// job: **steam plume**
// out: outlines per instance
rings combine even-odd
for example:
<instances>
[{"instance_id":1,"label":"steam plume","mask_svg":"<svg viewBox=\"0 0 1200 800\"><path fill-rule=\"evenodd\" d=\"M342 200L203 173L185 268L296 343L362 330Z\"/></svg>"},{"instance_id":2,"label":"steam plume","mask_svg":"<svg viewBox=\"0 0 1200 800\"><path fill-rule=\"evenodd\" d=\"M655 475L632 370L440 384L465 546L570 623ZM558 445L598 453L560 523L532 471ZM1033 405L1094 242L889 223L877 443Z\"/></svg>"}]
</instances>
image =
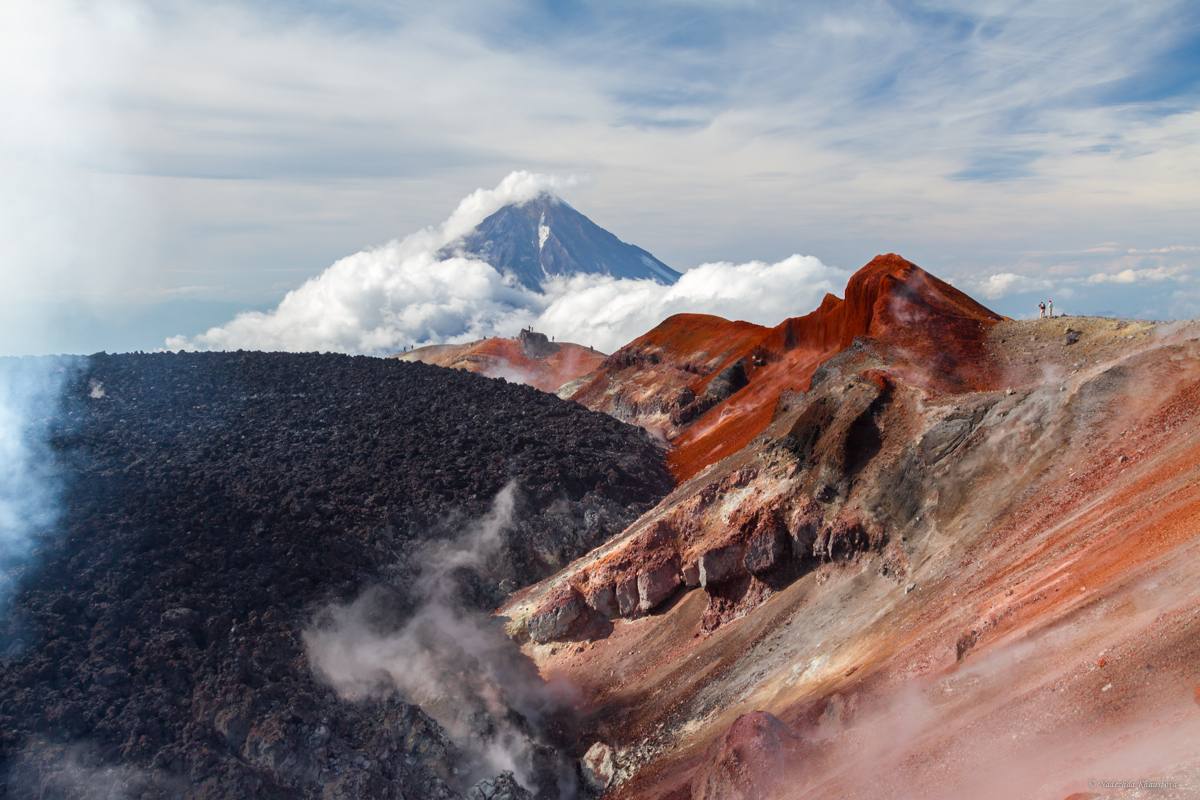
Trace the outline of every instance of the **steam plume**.
<instances>
[{"instance_id":1,"label":"steam plume","mask_svg":"<svg viewBox=\"0 0 1200 800\"><path fill-rule=\"evenodd\" d=\"M51 797L63 800L133 800L147 796L162 796L164 788L177 790L181 787L162 786L155 776L121 765L104 764L93 748L83 744L66 745L36 742L26 747L7 777L7 788L11 797Z\"/></svg>"},{"instance_id":2,"label":"steam plume","mask_svg":"<svg viewBox=\"0 0 1200 800\"><path fill-rule=\"evenodd\" d=\"M57 412L59 392L67 373L67 361L39 358L2 358L0 362L0 611L6 607L13 580L13 570L28 558L37 532L52 527L59 513L58 493L60 477L46 439L49 423Z\"/></svg>"},{"instance_id":3,"label":"steam plume","mask_svg":"<svg viewBox=\"0 0 1200 800\"><path fill-rule=\"evenodd\" d=\"M544 684L491 617L465 608L455 600L456 573L464 568L479 568L500 547L502 533L512 520L515 486L510 484L498 494L488 515L468 525L455 541L431 549L424 555L422 573L414 589L426 600L408 620L398 620L386 588L373 588L348 605L334 605L324 610L303 636L312 670L344 698L352 700L398 692L430 713L475 762L467 767L471 781L509 769L527 787L533 779L534 753L545 716L574 702L575 690L568 684ZM573 796L574 787L560 785L560 794ZM509 710L516 710L524 719L516 719Z\"/></svg>"}]
</instances>

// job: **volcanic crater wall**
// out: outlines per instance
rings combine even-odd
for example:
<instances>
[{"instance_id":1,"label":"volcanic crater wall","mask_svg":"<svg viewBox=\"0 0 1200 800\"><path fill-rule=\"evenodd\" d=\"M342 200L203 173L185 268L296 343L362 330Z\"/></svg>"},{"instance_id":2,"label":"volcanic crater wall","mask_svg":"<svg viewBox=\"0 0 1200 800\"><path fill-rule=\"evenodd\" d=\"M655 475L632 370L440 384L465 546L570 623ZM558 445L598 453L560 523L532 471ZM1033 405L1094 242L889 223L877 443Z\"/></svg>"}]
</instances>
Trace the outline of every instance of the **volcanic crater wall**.
<instances>
[{"instance_id":1,"label":"volcanic crater wall","mask_svg":"<svg viewBox=\"0 0 1200 800\"><path fill-rule=\"evenodd\" d=\"M572 567L543 595L536 590L506 606L511 634L537 642L592 638L606 634L605 618L637 618L665 606L681 590L703 588L708 606L697 624L703 634L754 609L770 595L820 565L845 561L864 553L881 554L881 573L901 582L909 573L898 531L908 528L932 494L934 484L927 458L919 448L914 409L920 395L873 368L880 355L865 345L843 351L818 371L811 390L780 405L774 423L752 449L689 482L613 542ZM961 437L941 445L946 450L961 441Z\"/></svg>"},{"instance_id":2,"label":"volcanic crater wall","mask_svg":"<svg viewBox=\"0 0 1200 800\"><path fill-rule=\"evenodd\" d=\"M347 705L313 678L298 636L320 604L350 598L371 584L387 583L397 614L420 601L408 594L426 542L452 537L463 519L480 516L505 484L516 482L516 514L499 551L484 567L455 576L462 605L493 609L506 592L546 576L624 528L672 487L660 450L643 432L527 387L421 364L339 355L240 353L98 355L63 365L71 372L51 441L66 486L58 526L43 530L34 558L11 574L17 588L0 625L0 797L82 797L93 776L104 774L131 797L453 797L461 752L421 709L396 697Z\"/></svg>"},{"instance_id":3,"label":"volcanic crater wall","mask_svg":"<svg viewBox=\"0 0 1200 800\"><path fill-rule=\"evenodd\" d=\"M500 609L542 670L570 676L588 697L578 755L597 765L592 780L614 798L786 797L1070 797L1121 751L1146 774L1197 775L1194 751L1177 754L1137 742L1191 741L1183 730L1195 724L1196 568L1198 356L1195 323L1167 326L1097 318L986 322L961 318L967 343L985 348L976 358L918 360L908 342L918 334L857 338L815 369L806 391L781 391L768 422L745 448L702 469L621 536ZM1021 792L976 773L981 764L1021 777ZM1069 718L1089 736L1063 736ZM909 310L920 303L897 291Z\"/></svg>"},{"instance_id":4,"label":"volcanic crater wall","mask_svg":"<svg viewBox=\"0 0 1200 800\"><path fill-rule=\"evenodd\" d=\"M888 350L890 366L910 384L937 391L978 391L996 385L997 373L984 344L988 331L1003 319L966 295L895 254L879 255L855 274L847 284L845 300L828 294L819 308L802 317L788 319L773 328L693 314L677 314L608 357L598 370L561 387L558 394L662 433L674 446L669 460L674 474L683 481L744 447L771 423L774 408L783 393L805 390L823 362L869 338Z\"/></svg>"}]
</instances>

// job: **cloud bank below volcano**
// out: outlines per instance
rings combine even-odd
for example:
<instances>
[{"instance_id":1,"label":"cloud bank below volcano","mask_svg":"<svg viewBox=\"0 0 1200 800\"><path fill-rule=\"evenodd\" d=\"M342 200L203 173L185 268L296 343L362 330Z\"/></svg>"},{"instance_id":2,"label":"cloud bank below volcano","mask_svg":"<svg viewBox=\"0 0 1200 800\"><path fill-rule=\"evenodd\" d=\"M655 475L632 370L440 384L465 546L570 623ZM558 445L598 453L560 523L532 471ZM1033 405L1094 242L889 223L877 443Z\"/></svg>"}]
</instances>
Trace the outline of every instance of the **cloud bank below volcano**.
<instances>
[{"instance_id":1,"label":"cloud bank below volcano","mask_svg":"<svg viewBox=\"0 0 1200 800\"><path fill-rule=\"evenodd\" d=\"M423 344L465 342L496 336L513 336L524 326L606 351L618 348L677 312L706 313L770 325L813 309L828 292L841 293L851 273L825 264L815 257L795 255L776 263L706 263L685 272L675 285L589 274L547 280L538 291L525 288L484 261L467 256L443 258L436 255L505 205L526 202L545 192L577 185L579 180L514 171L493 190L480 189L465 198L443 224L342 259L286 296L275 310L243 314L190 340L180 336L167 339L168 349L319 351L384 354Z\"/></svg>"}]
</instances>

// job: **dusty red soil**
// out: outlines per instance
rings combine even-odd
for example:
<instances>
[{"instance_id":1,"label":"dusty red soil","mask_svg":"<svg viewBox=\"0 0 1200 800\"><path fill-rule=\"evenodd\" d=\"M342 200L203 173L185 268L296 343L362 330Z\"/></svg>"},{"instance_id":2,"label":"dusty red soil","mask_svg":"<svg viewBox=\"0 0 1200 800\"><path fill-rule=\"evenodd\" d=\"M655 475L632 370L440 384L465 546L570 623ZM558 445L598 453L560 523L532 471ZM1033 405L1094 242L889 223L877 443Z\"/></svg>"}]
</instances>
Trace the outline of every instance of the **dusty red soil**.
<instances>
[{"instance_id":1,"label":"dusty red soil","mask_svg":"<svg viewBox=\"0 0 1200 800\"><path fill-rule=\"evenodd\" d=\"M557 641L522 646L544 674L564 675L584 689L586 729L580 747L602 740L617 752L618 780L606 797L683 799L714 794L712 774L733 776L721 791L734 798L763 792L735 775L762 775L788 763L772 797L935 798L1200 797L1200 710L1194 701L1200 668L1200 324L1166 325L1077 317L1022 322L995 320L909 271L906 285L939 296L904 299L928 315L872 315L864 338L850 341L808 376L808 391L783 394L762 426L726 420L713 430L758 430L733 454L700 470L626 532L502 608L513 634L549 608L553 588L569 583L584 597L600 597L602 585L657 585L663 563L678 563L678 588L649 609L594 617ZM767 711L807 744L794 754L717 744L740 716ZM713 752L761 752L734 769L714 769ZM759 574L763 542L785 542L785 554ZM896 297L896 284L875 295L856 278L856 298ZM707 555L714 581L700 586L694 570ZM1159 781L1163 786L1121 788L1120 781Z\"/></svg>"},{"instance_id":2,"label":"dusty red soil","mask_svg":"<svg viewBox=\"0 0 1200 800\"><path fill-rule=\"evenodd\" d=\"M605 358L605 354L588 347L572 343L552 343L552 351L541 354L522 347L522 339L491 338L461 345L431 345L393 356L401 361L414 361L476 373L495 378L503 378L511 382L527 384L546 392L553 392L563 385L597 369Z\"/></svg>"}]
</instances>

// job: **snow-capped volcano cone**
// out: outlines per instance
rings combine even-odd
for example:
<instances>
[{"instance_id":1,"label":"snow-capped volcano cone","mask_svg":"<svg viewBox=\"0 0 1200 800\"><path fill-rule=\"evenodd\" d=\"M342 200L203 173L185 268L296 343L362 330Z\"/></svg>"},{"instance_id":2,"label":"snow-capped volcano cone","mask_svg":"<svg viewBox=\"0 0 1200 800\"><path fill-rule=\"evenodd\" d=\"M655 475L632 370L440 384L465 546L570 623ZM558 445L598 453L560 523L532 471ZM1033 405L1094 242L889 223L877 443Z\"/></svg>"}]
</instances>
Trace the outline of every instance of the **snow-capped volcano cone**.
<instances>
[{"instance_id":1,"label":"snow-capped volcano cone","mask_svg":"<svg viewBox=\"0 0 1200 800\"><path fill-rule=\"evenodd\" d=\"M438 255L447 257L459 254L472 256L485 261L501 272L514 275L523 286L536 290L548 278L559 276L567 277L582 273L606 274L619 278L648 279L672 285L681 275L644 250L623 242L554 195L544 193L529 201L505 206L487 218L472 232L443 249Z\"/></svg>"}]
</instances>

